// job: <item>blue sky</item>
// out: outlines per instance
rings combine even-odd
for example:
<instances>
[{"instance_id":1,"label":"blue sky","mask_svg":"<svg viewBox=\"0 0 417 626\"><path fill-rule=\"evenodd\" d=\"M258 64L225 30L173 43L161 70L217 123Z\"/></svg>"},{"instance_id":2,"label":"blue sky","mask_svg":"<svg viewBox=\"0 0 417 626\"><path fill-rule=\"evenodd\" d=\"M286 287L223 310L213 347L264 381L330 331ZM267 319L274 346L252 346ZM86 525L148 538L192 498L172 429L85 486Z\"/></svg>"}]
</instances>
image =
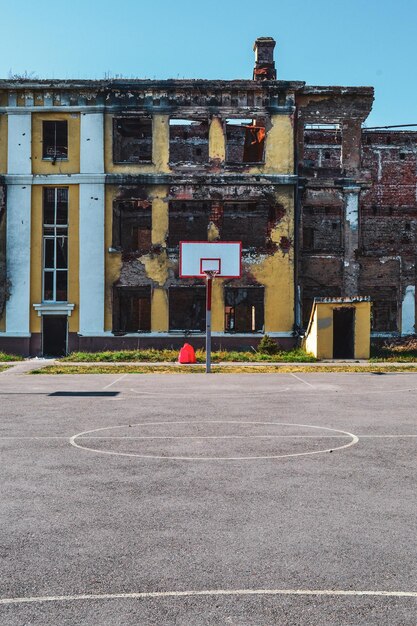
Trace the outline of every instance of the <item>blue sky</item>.
<instances>
[{"instance_id":1,"label":"blue sky","mask_svg":"<svg viewBox=\"0 0 417 626\"><path fill-rule=\"evenodd\" d=\"M374 107L366 125L417 124L417 0L265 0L261 2L245 0L212 0L203 3L196 0L124 0L120 2L105 0L70 0L64 3L45 0L20 0L15 3L7 2L2 9L2 30L0 40L0 78L6 78L11 74L32 73L40 78L103 78L107 76L150 78L204 78L213 79L250 78L253 66L252 42L259 36L272 36L277 40L276 59L278 78L286 80L302 80L315 85L374 85L376 92Z\"/></svg>"}]
</instances>

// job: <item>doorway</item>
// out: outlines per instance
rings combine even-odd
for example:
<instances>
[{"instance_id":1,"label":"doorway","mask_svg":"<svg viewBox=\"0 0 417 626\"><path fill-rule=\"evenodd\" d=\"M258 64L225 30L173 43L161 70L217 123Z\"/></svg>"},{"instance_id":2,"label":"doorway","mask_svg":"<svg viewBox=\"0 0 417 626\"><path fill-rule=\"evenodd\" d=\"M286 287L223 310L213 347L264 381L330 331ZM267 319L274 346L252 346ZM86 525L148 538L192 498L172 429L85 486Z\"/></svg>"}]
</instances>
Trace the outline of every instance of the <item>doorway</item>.
<instances>
[{"instance_id":1,"label":"doorway","mask_svg":"<svg viewBox=\"0 0 417 626\"><path fill-rule=\"evenodd\" d=\"M43 331L42 335L43 347L43 356L52 356L56 357L61 356L65 356L67 352L67 316L47 315L49 316L43 316Z\"/></svg>"},{"instance_id":2,"label":"doorway","mask_svg":"<svg viewBox=\"0 0 417 626\"><path fill-rule=\"evenodd\" d=\"M355 307L345 307L343 308L338 308L333 310L333 358L338 359L354 359L354 333L355 311Z\"/></svg>"}]
</instances>

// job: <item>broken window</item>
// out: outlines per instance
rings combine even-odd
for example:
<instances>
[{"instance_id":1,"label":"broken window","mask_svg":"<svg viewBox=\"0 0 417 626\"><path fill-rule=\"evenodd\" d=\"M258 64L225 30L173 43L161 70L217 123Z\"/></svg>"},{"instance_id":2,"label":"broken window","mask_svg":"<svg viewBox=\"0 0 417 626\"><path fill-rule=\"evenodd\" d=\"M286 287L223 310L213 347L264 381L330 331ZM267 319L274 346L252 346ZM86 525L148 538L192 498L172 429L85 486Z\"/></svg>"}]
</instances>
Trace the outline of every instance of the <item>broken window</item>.
<instances>
[{"instance_id":1,"label":"broken window","mask_svg":"<svg viewBox=\"0 0 417 626\"><path fill-rule=\"evenodd\" d=\"M43 121L43 136L42 134L43 149L42 158L54 160L61 159L68 159L68 128L67 121Z\"/></svg>"},{"instance_id":2,"label":"broken window","mask_svg":"<svg viewBox=\"0 0 417 626\"><path fill-rule=\"evenodd\" d=\"M178 247L180 241L206 241L210 214L210 203L191 201L188 202L174 201L169 203L169 224L168 247L173 248Z\"/></svg>"},{"instance_id":3,"label":"broken window","mask_svg":"<svg viewBox=\"0 0 417 626\"><path fill-rule=\"evenodd\" d=\"M225 301L225 330L229 332L244 333L258 332L263 330L264 322L264 287L246 287L242 288L226 287L224 291Z\"/></svg>"},{"instance_id":4,"label":"broken window","mask_svg":"<svg viewBox=\"0 0 417 626\"><path fill-rule=\"evenodd\" d=\"M144 286L140 287L115 287L113 291L113 332L120 333L125 333L148 332L151 330L151 290L150 286Z\"/></svg>"},{"instance_id":5,"label":"broken window","mask_svg":"<svg viewBox=\"0 0 417 626\"><path fill-rule=\"evenodd\" d=\"M127 117L113 118L113 159L115 163L150 163L152 160L152 118Z\"/></svg>"},{"instance_id":6,"label":"broken window","mask_svg":"<svg viewBox=\"0 0 417 626\"><path fill-rule=\"evenodd\" d=\"M138 251L149 251L152 241L152 206L149 201L132 199L116 203L113 212L113 247L123 249L121 250L131 252Z\"/></svg>"},{"instance_id":7,"label":"broken window","mask_svg":"<svg viewBox=\"0 0 417 626\"><path fill-rule=\"evenodd\" d=\"M242 248L263 248L267 245L270 232L276 221L276 213L275 208L265 203L247 202L240 202L232 203L226 202L224 205L224 210L221 228L221 239L227 241L242 241Z\"/></svg>"},{"instance_id":8,"label":"broken window","mask_svg":"<svg viewBox=\"0 0 417 626\"><path fill-rule=\"evenodd\" d=\"M169 330L195 331L204 331L205 327L205 308L206 294L204 286L189 286L185 287L171 287L169 290Z\"/></svg>"},{"instance_id":9,"label":"broken window","mask_svg":"<svg viewBox=\"0 0 417 626\"><path fill-rule=\"evenodd\" d=\"M178 119L170 119L170 163L177 163L185 162L194 163L203 163L208 162L209 156L209 126L207 120L201 121Z\"/></svg>"},{"instance_id":10,"label":"broken window","mask_svg":"<svg viewBox=\"0 0 417 626\"><path fill-rule=\"evenodd\" d=\"M258 163L264 161L265 138L266 136L265 124L262 120L244 119L226 119L226 162L231 164L238 163Z\"/></svg>"},{"instance_id":11,"label":"broken window","mask_svg":"<svg viewBox=\"0 0 417 626\"><path fill-rule=\"evenodd\" d=\"M341 164L342 152L341 148L342 142L342 136L339 124L304 124L304 135L303 139L304 145L303 163L305 167L313 168L317 167L322 168L340 168Z\"/></svg>"},{"instance_id":12,"label":"broken window","mask_svg":"<svg viewBox=\"0 0 417 626\"><path fill-rule=\"evenodd\" d=\"M43 301L63 302L67 301L68 269L68 188L44 187L43 192Z\"/></svg>"}]
</instances>

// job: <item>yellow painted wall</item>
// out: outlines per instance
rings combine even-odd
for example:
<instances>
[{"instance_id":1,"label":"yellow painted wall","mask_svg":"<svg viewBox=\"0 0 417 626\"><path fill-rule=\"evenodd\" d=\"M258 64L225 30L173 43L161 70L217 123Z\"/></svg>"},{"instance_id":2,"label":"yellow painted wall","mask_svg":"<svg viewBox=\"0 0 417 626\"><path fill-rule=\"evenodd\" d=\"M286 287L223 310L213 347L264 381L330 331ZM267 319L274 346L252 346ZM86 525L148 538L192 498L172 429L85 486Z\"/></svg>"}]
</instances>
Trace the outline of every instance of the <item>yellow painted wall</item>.
<instances>
[{"instance_id":1,"label":"yellow painted wall","mask_svg":"<svg viewBox=\"0 0 417 626\"><path fill-rule=\"evenodd\" d=\"M7 157L8 135L8 118L6 114L0 113L0 173L5 174L7 171Z\"/></svg>"},{"instance_id":2,"label":"yellow painted wall","mask_svg":"<svg viewBox=\"0 0 417 626\"><path fill-rule=\"evenodd\" d=\"M31 332L37 333L41 332L41 318L33 308L33 303L42 303L42 278L43 256L42 244L43 226L43 186L35 185L32 188L31 239L31 297L30 328ZM79 328L79 192L78 185L70 185L69 190L69 197L68 258L68 302L75 304L74 310L69 318L69 332L77 332Z\"/></svg>"},{"instance_id":3,"label":"yellow painted wall","mask_svg":"<svg viewBox=\"0 0 417 626\"><path fill-rule=\"evenodd\" d=\"M294 207L293 187L281 187L276 195L277 201L285 207L286 213L271 234L271 240L279 245L282 236L288 238L292 243L289 252L285 252L280 248L272 255L259 256L259 260L250 264L249 270L259 283L265 286L265 332L289 332L293 330L294 316Z\"/></svg>"},{"instance_id":4,"label":"yellow painted wall","mask_svg":"<svg viewBox=\"0 0 417 626\"><path fill-rule=\"evenodd\" d=\"M249 173L282 174L293 174L294 170L294 155L293 122L291 116L283 115L271 115L271 121L272 127L267 131L265 149L265 160L264 164L250 168Z\"/></svg>"},{"instance_id":5,"label":"yellow painted wall","mask_svg":"<svg viewBox=\"0 0 417 626\"><path fill-rule=\"evenodd\" d=\"M119 278L122 265L121 252L107 252L112 245L113 205L113 201L117 193L117 187L107 185L105 189L105 277L105 304L104 327L105 331L112 331L112 314L113 298L112 291L113 283Z\"/></svg>"},{"instance_id":6,"label":"yellow painted wall","mask_svg":"<svg viewBox=\"0 0 417 626\"><path fill-rule=\"evenodd\" d=\"M126 174L143 173L166 173L170 171L168 163L169 157L169 115L154 114L152 122L152 156L152 163L142 164L138 163L126 164L117 164L113 163L113 117L119 116L111 114L105 114L104 139L104 148L105 170L108 173L122 173Z\"/></svg>"},{"instance_id":7,"label":"yellow painted wall","mask_svg":"<svg viewBox=\"0 0 417 626\"><path fill-rule=\"evenodd\" d=\"M225 136L223 124L221 119L217 117L213 117L210 124L209 133L209 159L216 160L224 162L226 157Z\"/></svg>"},{"instance_id":8,"label":"yellow painted wall","mask_svg":"<svg viewBox=\"0 0 417 626\"><path fill-rule=\"evenodd\" d=\"M62 113L32 113L32 170L33 174L60 174L79 173L80 169L80 119L78 113ZM68 125L68 160L57 160L54 165L51 160L42 160L42 121L67 121Z\"/></svg>"},{"instance_id":9,"label":"yellow painted wall","mask_svg":"<svg viewBox=\"0 0 417 626\"><path fill-rule=\"evenodd\" d=\"M305 341L306 350L310 352L320 359L333 359L333 310L343 308L355 308L354 351L354 358L359 359L368 359L370 355L371 306L371 302L337 303L319 303L314 304L312 324L310 325L308 334Z\"/></svg>"},{"instance_id":10,"label":"yellow painted wall","mask_svg":"<svg viewBox=\"0 0 417 626\"><path fill-rule=\"evenodd\" d=\"M69 323L68 328L69 332L78 332L79 330L79 236L79 185L73 185L69 187L69 214L68 243L69 251L68 276L69 280L68 285L68 301L75 304L74 310L68 320Z\"/></svg>"}]
</instances>

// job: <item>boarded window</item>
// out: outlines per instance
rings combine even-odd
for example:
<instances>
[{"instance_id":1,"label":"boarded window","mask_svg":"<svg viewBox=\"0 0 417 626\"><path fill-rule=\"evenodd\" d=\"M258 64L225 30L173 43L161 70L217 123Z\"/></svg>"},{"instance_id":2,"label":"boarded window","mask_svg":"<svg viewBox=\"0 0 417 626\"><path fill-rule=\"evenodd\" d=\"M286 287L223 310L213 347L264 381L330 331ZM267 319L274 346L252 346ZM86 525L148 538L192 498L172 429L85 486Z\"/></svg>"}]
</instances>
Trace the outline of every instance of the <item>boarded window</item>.
<instances>
[{"instance_id":1,"label":"boarded window","mask_svg":"<svg viewBox=\"0 0 417 626\"><path fill-rule=\"evenodd\" d=\"M152 120L149 118L127 117L113 119L113 159L115 163L150 163L152 160Z\"/></svg>"},{"instance_id":2,"label":"boarded window","mask_svg":"<svg viewBox=\"0 0 417 626\"><path fill-rule=\"evenodd\" d=\"M221 239L227 241L242 241L242 248L261 248L266 246L270 230L276 220L275 209L267 204L261 203L251 203L239 202L237 203L225 203L221 231Z\"/></svg>"},{"instance_id":3,"label":"boarded window","mask_svg":"<svg viewBox=\"0 0 417 626\"><path fill-rule=\"evenodd\" d=\"M151 287L130 288L126 287L115 287L113 293L113 332L124 333L149 332L151 329Z\"/></svg>"},{"instance_id":4,"label":"boarded window","mask_svg":"<svg viewBox=\"0 0 417 626\"><path fill-rule=\"evenodd\" d=\"M169 326L170 330L194 331L203 331L205 328L205 286L194 286L192 287L171 287L169 290Z\"/></svg>"},{"instance_id":5,"label":"boarded window","mask_svg":"<svg viewBox=\"0 0 417 626\"><path fill-rule=\"evenodd\" d=\"M43 159L49 159L53 160L60 159L68 159L68 128L67 121L43 121L43 135L42 139L43 143Z\"/></svg>"},{"instance_id":6,"label":"boarded window","mask_svg":"<svg viewBox=\"0 0 417 626\"><path fill-rule=\"evenodd\" d=\"M263 330L264 322L264 287L251 287L239 288L225 287L225 330L229 332L244 333L258 332Z\"/></svg>"},{"instance_id":7,"label":"boarded window","mask_svg":"<svg viewBox=\"0 0 417 626\"><path fill-rule=\"evenodd\" d=\"M122 249L124 251L149 251L152 241L152 214L151 203L139 200L130 200L115 204L113 212L113 247Z\"/></svg>"},{"instance_id":8,"label":"boarded window","mask_svg":"<svg viewBox=\"0 0 417 626\"><path fill-rule=\"evenodd\" d=\"M175 163L187 162L190 163L203 163L208 162L209 156L209 127L207 121L180 120L170 119L170 162Z\"/></svg>"},{"instance_id":9,"label":"boarded window","mask_svg":"<svg viewBox=\"0 0 417 626\"><path fill-rule=\"evenodd\" d=\"M168 247L173 248L179 246L179 241L206 241L210 212L210 203L194 202L185 202L175 201L169 203L169 224Z\"/></svg>"},{"instance_id":10,"label":"boarded window","mask_svg":"<svg viewBox=\"0 0 417 626\"><path fill-rule=\"evenodd\" d=\"M266 130L264 125L261 121L251 120L235 120L231 119L226 121L226 163L256 163L263 162L264 158Z\"/></svg>"}]
</instances>

